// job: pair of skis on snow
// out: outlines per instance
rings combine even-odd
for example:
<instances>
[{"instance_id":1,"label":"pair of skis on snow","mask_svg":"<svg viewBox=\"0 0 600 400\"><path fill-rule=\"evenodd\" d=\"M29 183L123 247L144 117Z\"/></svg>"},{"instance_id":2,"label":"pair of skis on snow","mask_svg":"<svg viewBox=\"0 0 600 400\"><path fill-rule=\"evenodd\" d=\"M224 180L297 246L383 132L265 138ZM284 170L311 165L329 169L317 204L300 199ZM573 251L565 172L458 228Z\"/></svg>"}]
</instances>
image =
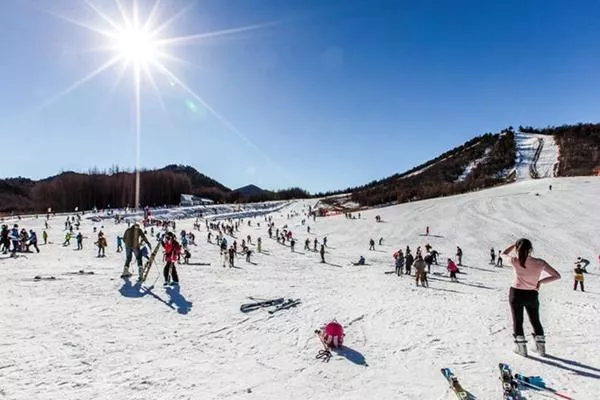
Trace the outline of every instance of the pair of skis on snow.
<instances>
[{"instance_id":1,"label":"pair of skis on snow","mask_svg":"<svg viewBox=\"0 0 600 400\"><path fill-rule=\"evenodd\" d=\"M240 305L240 311L245 313L250 312L256 310L260 308L274 307L273 309L269 310L269 314L273 314L279 311L285 310L290 308L295 307L301 303L301 299L290 299L278 298L276 299L266 300L253 303L248 303Z\"/></svg>"},{"instance_id":2,"label":"pair of skis on snow","mask_svg":"<svg viewBox=\"0 0 600 400\"><path fill-rule=\"evenodd\" d=\"M500 376L503 392L502 400L526 400L520 389L525 388L549 394L563 399L572 400L572 397L566 395L546 385L540 377L529 377L519 374L513 374L509 364L499 363ZM441 372L447 380L451 388L458 398L462 400L474 400L477 398L462 387L459 381L450 368L442 368Z\"/></svg>"}]
</instances>

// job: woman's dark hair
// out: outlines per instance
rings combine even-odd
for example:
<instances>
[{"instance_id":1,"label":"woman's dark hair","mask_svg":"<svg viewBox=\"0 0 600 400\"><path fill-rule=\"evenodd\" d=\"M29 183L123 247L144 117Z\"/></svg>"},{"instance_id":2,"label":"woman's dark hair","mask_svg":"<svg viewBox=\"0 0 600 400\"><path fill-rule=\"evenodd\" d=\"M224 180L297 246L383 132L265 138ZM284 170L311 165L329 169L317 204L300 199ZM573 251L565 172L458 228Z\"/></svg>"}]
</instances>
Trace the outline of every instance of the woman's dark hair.
<instances>
[{"instance_id":1,"label":"woman's dark hair","mask_svg":"<svg viewBox=\"0 0 600 400\"><path fill-rule=\"evenodd\" d=\"M520 238L522 239L517 240L516 244L515 244L518 255L519 263L521 267L526 268L525 266L525 262L528 256L532 249L532 245L531 241L525 238Z\"/></svg>"}]
</instances>

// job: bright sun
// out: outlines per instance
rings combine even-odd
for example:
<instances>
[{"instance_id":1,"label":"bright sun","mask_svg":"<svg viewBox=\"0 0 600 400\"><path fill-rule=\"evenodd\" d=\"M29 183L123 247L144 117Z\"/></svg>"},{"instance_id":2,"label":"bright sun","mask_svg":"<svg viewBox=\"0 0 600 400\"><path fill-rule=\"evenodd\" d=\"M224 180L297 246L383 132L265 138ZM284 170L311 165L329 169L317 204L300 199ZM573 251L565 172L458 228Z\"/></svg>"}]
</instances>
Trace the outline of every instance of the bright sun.
<instances>
[{"instance_id":1,"label":"bright sun","mask_svg":"<svg viewBox=\"0 0 600 400\"><path fill-rule=\"evenodd\" d=\"M121 58L138 66L147 66L158 60L158 42L152 36L151 32L148 32L140 28L132 28L121 31L116 37L115 47Z\"/></svg>"}]
</instances>

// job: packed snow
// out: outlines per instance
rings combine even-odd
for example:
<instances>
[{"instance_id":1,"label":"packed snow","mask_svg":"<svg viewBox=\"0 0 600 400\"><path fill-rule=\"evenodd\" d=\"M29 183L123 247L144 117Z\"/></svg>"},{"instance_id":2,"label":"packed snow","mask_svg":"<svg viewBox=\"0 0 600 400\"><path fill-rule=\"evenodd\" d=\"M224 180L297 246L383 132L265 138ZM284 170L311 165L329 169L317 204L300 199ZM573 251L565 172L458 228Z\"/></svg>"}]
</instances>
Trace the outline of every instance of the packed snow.
<instances>
[{"instance_id":1,"label":"packed snow","mask_svg":"<svg viewBox=\"0 0 600 400\"><path fill-rule=\"evenodd\" d=\"M178 265L181 288L162 287L162 262L157 262L143 287L119 279L125 254L116 252L116 236L122 234L127 224L83 219L84 251L74 251L74 244L63 246L64 216L50 219L49 244L40 246L42 252L0 257L0 397L13 400L138 399L454 399L439 369L450 366L466 388L480 399L501 399L497 363L508 362L516 373L542 376L546 384L579 400L598 399L600 391L600 284L598 263L600 214L596 212L600 195L600 177L530 180L463 195L427 200L361 212L361 218L349 219L342 215L307 220L311 233L300 223L304 213L316 200L296 201L271 214L277 228L287 224L298 241L295 252L267 237L264 215L244 220L236 239L262 237L264 253L253 255L253 265L239 258L235 268L223 268L217 246L206 242L207 229L193 230L194 218L177 220L177 230L194 231L198 246L191 246L191 265ZM540 288L542 320L546 331L548 358L522 357L512 353L511 319L507 299L512 277L511 267L500 268L489 264L489 248L501 249L522 236L532 239L536 255L545 259L562 273L563 279ZM450 283L445 267L433 265L428 288L416 287L413 277L384 274L392 268L392 253L409 245L413 250L428 243L441 252L441 261L453 256L458 244L465 251L459 283ZM345 350L326 363L314 358L322 346L313 331L335 318L345 326ZM301 298L299 306L272 314L265 309L241 314L240 304L251 302L247 296ZM580 255L592 261L585 278L586 292L573 292L573 261ZM317 252L303 250L304 238L321 240L328 236L327 264L320 263ZM106 258L96 258L94 226L104 231L110 243ZM44 217L5 221L36 230L41 239ZM369 239L385 239L374 251L367 251ZM364 254L368 266L350 265ZM542 398L538 393L526 392L528 399ZM78 274L78 270L93 271L94 275ZM425 226L430 226L430 236L424 237Z\"/></svg>"},{"instance_id":2,"label":"packed snow","mask_svg":"<svg viewBox=\"0 0 600 400\"><path fill-rule=\"evenodd\" d=\"M554 137L550 135L531 134L519 132L515 134L516 147L516 164L515 164L517 180L536 178L547 178L556 176L556 169L558 165L559 148L555 141Z\"/></svg>"}]
</instances>

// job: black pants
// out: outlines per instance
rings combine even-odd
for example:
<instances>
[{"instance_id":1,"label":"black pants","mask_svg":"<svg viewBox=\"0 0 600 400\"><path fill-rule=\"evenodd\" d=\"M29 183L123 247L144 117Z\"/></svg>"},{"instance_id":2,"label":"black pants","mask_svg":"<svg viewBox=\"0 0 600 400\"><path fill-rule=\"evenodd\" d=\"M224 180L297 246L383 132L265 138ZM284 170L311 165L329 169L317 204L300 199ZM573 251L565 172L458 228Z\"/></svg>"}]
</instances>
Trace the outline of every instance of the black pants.
<instances>
[{"instance_id":1,"label":"black pants","mask_svg":"<svg viewBox=\"0 0 600 400\"><path fill-rule=\"evenodd\" d=\"M171 262L168 262L165 266L163 272L165 280L165 282L169 282L169 273L171 277L173 282L179 282L178 276L175 263Z\"/></svg>"},{"instance_id":2,"label":"black pants","mask_svg":"<svg viewBox=\"0 0 600 400\"><path fill-rule=\"evenodd\" d=\"M529 319L534 331L534 335L539 336L545 335L540 321L538 293L536 290L528 290L518 289L511 287L509 294L509 300L513 321L513 332L514 336L524 336L523 323L524 311L522 310L526 309Z\"/></svg>"},{"instance_id":3,"label":"black pants","mask_svg":"<svg viewBox=\"0 0 600 400\"><path fill-rule=\"evenodd\" d=\"M398 276L402 275L403 270L403 266L396 266L395 269L395 271Z\"/></svg>"},{"instance_id":4,"label":"black pants","mask_svg":"<svg viewBox=\"0 0 600 400\"><path fill-rule=\"evenodd\" d=\"M579 282L581 289L582 293L584 290L584 282L582 281L574 281L574 290L576 290Z\"/></svg>"}]
</instances>

